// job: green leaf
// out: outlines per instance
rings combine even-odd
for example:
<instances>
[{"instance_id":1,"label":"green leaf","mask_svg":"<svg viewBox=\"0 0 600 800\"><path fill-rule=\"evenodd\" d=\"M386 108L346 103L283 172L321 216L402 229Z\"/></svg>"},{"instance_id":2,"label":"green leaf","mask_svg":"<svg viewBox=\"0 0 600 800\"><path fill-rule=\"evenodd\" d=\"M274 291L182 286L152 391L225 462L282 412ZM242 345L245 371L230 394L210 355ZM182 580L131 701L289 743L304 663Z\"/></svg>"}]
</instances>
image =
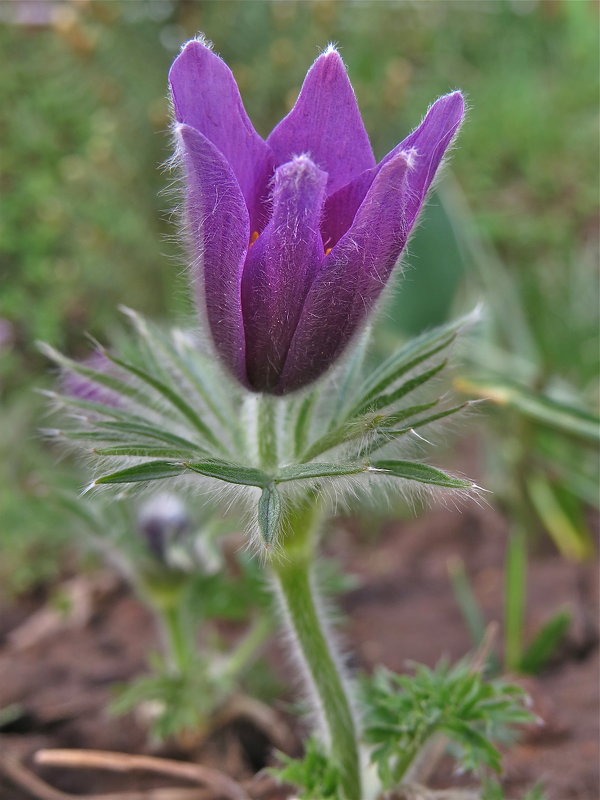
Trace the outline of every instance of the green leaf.
<instances>
[{"instance_id":1,"label":"green leaf","mask_svg":"<svg viewBox=\"0 0 600 800\"><path fill-rule=\"evenodd\" d=\"M278 758L283 763L281 767L270 768L268 772L277 777L278 781L292 784L300 790L298 797L302 800L343 800L347 796L343 790L343 783L339 769L327 754L327 750L322 743L311 737L306 743L304 756L300 759L295 759L283 753L278 753Z\"/></svg>"},{"instance_id":2,"label":"green leaf","mask_svg":"<svg viewBox=\"0 0 600 800\"><path fill-rule=\"evenodd\" d=\"M114 406L109 406L105 404L86 400L45 390L43 394L54 402L71 411L75 409L118 420L135 422L139 419L139 415ZM78 413L78 417L84 416ZM93 421L96 422L95 416Z\"/></svg>"},{"instance_id":3,"label":"green leaf","mask_svg":"<svg viewBox=\"0 0 600 800\"><path fill-rule=\"evenodd\" d=\"M484 639L486 627L485 619L481 605L478 601L466 572L463 560L455 557L448 561L448 571L454 595L461 612L474 645L479 646Z\"/></svg>"},{"instance_id":4,"label":"green leaf","mask_svg":"<svg viewBox=\"0 0 600 800\"><path fill-rule=\"evenodd\" d=\"M529 674L536 674L541 671L563 640L566 634L571 621L571 615L566 611L560 611L544 624L539 630L523 654L518 666L520 671Z\"/></svg>"},{"instance_id":5,"label":"green leaf","mask_svg":"<svg viewBox=\"0 0 600 800\"><path fill-rule=\"evenodd\" d=\"M374 412L391 405L419 387L425 384L441 371L447 364L446 359L438 364L406 381L393 391L387 394L378 394L351 412L351 416L358 416L369 411Z\"/></svg>"},{"instance_id":6,"label":"green leaf","mask_svg":"<svg viewBox=\"0 0 600 800\"><path fill-rule=\"evenodd\" d=\"M178 459L189 457L190 453L190 449L184 451L166 447L135 445L118 445L109 447L95 448L94 451L97 455L108 456L168 458Z\"/></svg>"},{"instance_id":7,"label":"green leaf","mask_svg":"<svg viewBox=\"0 0 600 800\"><path fill-rule=\"evenodd\" d=\"M145 462L131 467L108 474L96 479L93 485L106 484L120 484L141 482L165 479L177 476L183 474L186 470L186 465L167 461L157 460L155 461Z\"/></svg>"},{"instance_id":8,"label":"green leaf","mask_svg":"<svg viewBox=\"0 0 600 800\"><path fill-rule=\"evenodd\" d=\"M270 545L276 540L280 525L282 516L282 510L283 506L281 496L275 485L271 484L263 489L258 505L258 524L261 535L266 544Z\"/></svg>"},{"instance_id":9,"label":"green leaf","mask_svg":"<svg viewBox=\"0 0 600 800\"><path fill-rule=\"evenodd\" d=\"M521 529L511 534L507 548L505 571L505 656L506 664L509 669L517 669L522 655L523 639L523 631L525 612L525 602L527 567L527 545L525 533Z\"/></svg>"},{"instance_id":10,"label":"green leaf","mask_svg":"<svg viewBox=\"0 0 600 800\"><path fill-rule=\"evenodd\" d=\"M554 429L597 445L600 441L600 418L587 411L553 399L543 394L534 392L526 387L502 379L476 380L470 379L461 382L465 391L471 391L501 406L509 406L535 421Z\"/></svg>"},{"instance_id":11,"label":"green leaf","mask_svg":"<svg viewBox=\"0 0 600 800\"><path fill-rule=\"evenodd\" d=\"M372 431L380 425L383 415L368 415L360 419L354 419L347 422L335 429L330 431L311 444L309 448L303 453L301 457L303 461L310 461L319 455L335 447L363 436Z\"/></svg>"},{"instance_id":12,"label":"green leaf","mask_svg":"<svg viewBox=\"0 0 600 800\"><path fill-rule=\"evenodd\" d=\"M220 445L219 441L207 425L190 405L175 391L145 371L111 354L107 350L106 354L113 362L139 379L151 387L161 395L189 421L203 437L214 446L220 449Z\"/></svg>"},{"instance_id":13,"label":"green leaf","mask_svg":"<svg viewBox=\"0 0 600 800\"><path fill-rule=\"evenodd\" d=\"M173 336L167 336L158 328L136 312L125 306L121 306L121 310L130 318L139 334L146 340L151 350L160 351L167 360L172 371L184 377L187 381L198 393L209 409L226 428L233 415L233 408L225 392L220 392L216 381L206 381L207 368L204 373L197 369L197 362L203 360L202 355L197 349L193 351L193 358L187 360L178 349ZM218 391L218 402L215 402L215 396Z\"/></svg>"},{"instance_id":14,"label":"green leaf","mask_svg":"<svg viewBox=\"0 0 600 800\"><path fill-rule=\"evenodd\" d=\"M381 667L363 680L364 740L372 746L371 759L376 765L385 790L393 790L402 782L413 764L422 757L423 749L434 736L443 732L454 744L453 752L460 768L479 773L484 766L499 767L499 754L493 743L506 737L506 726L531 721L535 718L524 706L525 696L521 688L501 680L487 681L465 661L452 666L443 660L434 668L416 664L414 675L397 675Z\"/></svg>"},{"instance_id":15,"label":"green leaf","mask_svg":"<svg viewBox=\"0 0 600 800\"><path fill-rule=\"evenodd\" d=\"M117 431L121 434L121 440L130 436L133 443L138 442L140 437L162 442L175 448L179 448L187 452L206 453L207 451L196 443L187 440L169 431L139 422L103 421L99 421L95 423L96 427Z\"/></svg>"},{"instance_id":16,"label":"green leaf","mask_svg":"<svg viewBox=\"0 0 600 800\"><path fill-rule=\"evenodd\" d=\"M506 795L502 786L499 782L488 777L484 777L481 792L481 800L509 800ZM543 791L542 786L538 784L521 796L520 800L546 800L546 796Z\"/></svg>"},{"instance_id":17,"label":"green leaf","mask_svg":"<svg viewBox=\"0 0 600 800\"><path fill-rule=\"evenodd\" d=\"M325 477L334 477L355 474L363 472L368 468L363 464L311 463L305 464L291 465L280 469L275 478L276 483L298 480Z\"/></svg>"},{"instance_id":18,"label":"green leaf","mask_svg":"<svg viewBox=\"0 0 600 800\"><path fill-rule=\"evenodd\" d=\"M371 463L370 468L373 472L380 471L388 475L422 483L457 489L472 489L474 486L473 482L457 478L429 465L417 462L402 460L378 460Z\"/></svg>"},{"instance_id":19,"label":"green leaf","mask_svg":"<svg viewBox=\"0 0 600 800\"><path fill-rule=\"evenodd\" d=\"M381 435L364 445L356 456L360 458L370 455L401 436L405 435L418 428L458 412L468 404L468 402L419 419L400 429L392 427L407 418L429 409L436 405L440 401L436 400L429 403L423 404L405 409L401 412L396 412L385 417L385 421L390 427L381 426Z\"/></svg>"},{"instance_id":20,"label":"green leaf","mask_svg":"<svg viewBox=\"0 0 600 800\"><path fill-rule=\"evenodd\" d=\"M434 414L416 420L408 426L398 429L394 429L387 431L388 435L396 437L409 433L415 429L425 426L439 420L457 413L463 410L472 403L468 401L458 405L448 408Z\"/></svg>"},{"instance_id":21,"label":"green leaf","mask_svg":"<svg viewBox=\"0 0 600 800\"><path fill-rule=\"evenodd\" d=\"M330 431L312 444L302 455L302 460L306 461L310 460L332 448L372 433L377 434L378 430L382 434L372 442L368 443L359 451L360 457L372 452L390 441L396 434L391 428L406 419L431 408L439 402L435 400L430 402L404 408L389 414L375 413L365 414L363 418L349 420L337 428Z\"/></svg>"},{"instance_id":22,"label":"green leaf","mask_svg":"<svg viewBox=\"0 0 600 800\"><path fill-rule=\"evenodd\" d=\"M130 398L144 407L152 408L143 392L135 386L116 376L103 371L94 369L81 362L76 361L67 357L46 343L38 343L38 347L43 354L59 366L84 377L95 383L102 385L125 398ZM104 408L104 404L92 404ZM67 398L70 403L73 399Z\"/></svg>"},{"instance_id":23,"label":"green leaf","mask_svg":"<svg viewBox=\"0 0 600 800\"><path fill-rule=\"evenodd\" d=\"M271 476L259 469L252 467L245 466L215 459L208 459L204 461L185 462L184 466L192 471L233 484L254 486L264 488L271 484L272 480Z\"/></svg>"},{"instance_id":24,"label":"green leaf","mask_svg":"<svg viewBox=\"0 0 600 800\"><path fill-rule=\"evenodd\" d=\"M498 773L501 771L501 757L500 753L494 745L487 739L485 735L472 726L455 717L451 720L446 721L442 728L451 738L458 741L467 748L476 751L476 758L478 762L484 764Z\"/></svg>"},{"instance_id":25,"label":"green leaf","mask_svg":"<svg viewBox=\"0 0 600 800\"><path fill-rule=\"evenodd\" d=\"M41 432L53 438L62 438L77 441L95 441L104 443L113 442L122 443L124 438L121 434L94 430L44 429Z\"/></svg>"},{"instance_id":26,"label":"green leaf","mask_svg":"<svg viewBox=\"0 0 600 800\"><path fill-rule=\"evenodd\" d=\"M479 311L475 311L468 315L424 333L420 336L412 339L385 361L366 378L358 393L360 399L355 407L364 406L369 400L382 392L392 383L400 377L426 360L451 345L461 328L471 324L478 316Z\"/></svg>"},{"instance_id":27,"label":"green leaf","mask_svg":"<svg viewBox=\"0 0 600 800\"><path fill-rule=\"evenodd\" d=\"M563 556L576 561L581 561L591 556L594 550L594 544L590 532L587 528L585 519L580 504L576 504L574 509L570 509L561 502L560 492L542 473L534 474L529 477L526 485L529 496L537 512L553 540Z\"/></svg>"},{"instance_id":28,"label":"green leaf","mask_svg":"<svg viewBox=\"0 0 600 800\"><path fill-rule=\"evenodd\" d=\"M352 402L353 398L357 397L356 391L363 371L363 364L371 341L372 333L369 325L362 333L351 349L350 355L343 363L340 372L335 401L328 404L331 415L328 427L336 425L339 419L345 417L344 410L348 401Z\"/></svg>"},{"instance_id":29,"label":"green leaf","mask_svg":"<svg viewBox=\"0 0 600 800\"><path fill-rule=\"evenodd\" d=\"M294 452L297 457L304 449L309 432L312 413L317 397L316 391L312 391L302 399L299 407L294 427Z\"/></svg>"}]
</instances>

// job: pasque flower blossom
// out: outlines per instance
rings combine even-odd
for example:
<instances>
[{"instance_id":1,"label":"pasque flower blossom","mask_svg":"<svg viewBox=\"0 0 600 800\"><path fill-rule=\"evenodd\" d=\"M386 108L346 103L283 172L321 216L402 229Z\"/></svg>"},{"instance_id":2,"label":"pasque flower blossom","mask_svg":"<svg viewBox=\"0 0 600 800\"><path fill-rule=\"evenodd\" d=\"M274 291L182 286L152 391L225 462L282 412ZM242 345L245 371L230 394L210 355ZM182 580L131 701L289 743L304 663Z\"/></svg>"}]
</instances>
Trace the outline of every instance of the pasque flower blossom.
<instances>
[{"instance_id":1,"label":"pasque flower blossom","mask_svg":"<svg viewBox=\"0 0 600 800\"><path fill-rule=\"evenodd\" d=\"M185 217L194 259L192 268L200 313L205 315L216 349L231 372L250 390L282 395L303 387L322 375L346 348L382 292L406 244L437 169L462 120L465 104L459 91L440 97L430 108L421 124L377 164L342 60L335 48L328 48L310 68L294 107L264 141L251 124L231 70L203 41L189 41L171 67L170 78L178 144L185 180Z\"/></svg>"}]
</instances>

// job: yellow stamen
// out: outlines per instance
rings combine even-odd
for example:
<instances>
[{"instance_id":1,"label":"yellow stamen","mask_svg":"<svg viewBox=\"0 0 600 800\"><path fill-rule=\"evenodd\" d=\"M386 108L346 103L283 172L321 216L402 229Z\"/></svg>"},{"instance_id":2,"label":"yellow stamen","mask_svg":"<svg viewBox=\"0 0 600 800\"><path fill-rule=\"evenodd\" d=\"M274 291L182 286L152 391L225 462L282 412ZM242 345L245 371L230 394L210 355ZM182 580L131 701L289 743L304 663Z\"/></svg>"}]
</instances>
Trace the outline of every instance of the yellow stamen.
<instances>
[{"instance_id":1,"label":"yellow stamen","mask_svg":"<svg viewBox=\"0 0 600 800\"><path fill-rule=\"evenodd\" d=\"M259 236L259 232L257 231L255 231L251 234L249 246L252 246Z\"/></svg>"},{"instance_id":2,"label":"yellow stamen","mask_svg":"<svg viewBox=\"0 0 600 800\"><path fill-rule=\"evenodd\" d=\"M325 249L325 253L326 257L331 251L333 249L330 247Z\"/></svg>"}]
</instances>

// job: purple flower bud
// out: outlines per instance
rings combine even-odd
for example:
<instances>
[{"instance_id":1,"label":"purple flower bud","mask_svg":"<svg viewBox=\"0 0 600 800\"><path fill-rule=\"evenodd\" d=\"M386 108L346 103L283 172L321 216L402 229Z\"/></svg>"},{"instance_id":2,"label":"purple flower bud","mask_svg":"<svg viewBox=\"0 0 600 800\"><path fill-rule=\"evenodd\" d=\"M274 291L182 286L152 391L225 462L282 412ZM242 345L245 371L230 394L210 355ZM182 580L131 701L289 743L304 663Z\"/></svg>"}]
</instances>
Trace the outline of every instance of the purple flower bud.
<instances>
[{"instance_id":1,"label":"purple flower bud","mask_svg":"<svg viewBox=\"0 0 600 800\"><path fill-rule=\"evenodd\" d=\"M162 493L157 495L143 505L138 515L138 529L145 538L150 550L159 561L167 563L167 553L168 545L173 542L190 529L190 520L185 505L176 495L169 493Z\"/></svg>"},{"instance_id":2,"label":"purple flower bud","mask_svg":"<svg viewBox=\"0 0 600 800\"><path fill-rule=\"evenodd\" d=\"M329 48L310 68L295 106L264 141L256 132L244 109L235 79L226 64L202 41L188 41L169 72L179 148L186 180L186 221L194 256L193 273L199 311L206 318L218 353L231 372L250 390L282 395L305 386L323 374L340 355L366 319L382 291L407 242L435 173L464 116L464 101L460 91L443 96L432 105L421 124L377 164L343 62L335 49Z\"/></svg>"}]
</instances>

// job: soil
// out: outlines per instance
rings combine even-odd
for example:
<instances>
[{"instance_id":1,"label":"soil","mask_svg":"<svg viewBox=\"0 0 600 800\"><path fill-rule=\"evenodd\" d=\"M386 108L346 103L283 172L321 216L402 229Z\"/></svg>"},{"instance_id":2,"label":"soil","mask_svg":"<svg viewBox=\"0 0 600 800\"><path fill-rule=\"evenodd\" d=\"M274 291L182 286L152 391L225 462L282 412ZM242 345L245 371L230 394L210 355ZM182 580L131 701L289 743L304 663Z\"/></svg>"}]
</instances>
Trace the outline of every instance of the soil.
<instances>
[{"instance_id":1,"label":"soil","mask_svg":"<svg viewBox=\"0 0 600 800\"><path fill-rule=\"evenodd\" d=\"M40 747L85 748L164 756L215 767L243 782L250 797L271 800L293 796L263 774L253 780L251 775L271 761L272 743L297 753L302 733L287 714L292 693L273 705L271 721L239 716L220 724L202 744L180 742L158 747L149 741L143 721L133 715L116 719L106 712L113 682L128 680L146 669L146 652L156 647L154 627L146 610L119 579L105 572L69 580L64 591L77 599L81 612L68 623L48 606L44 592L4 606L0 626L0 708L6 711L0 718L0 800L26 800L37 797L58 800L82 794L109 793L114 800L130 798L218 798L202 789L190 794L190 782L138 772L114 773L98 770L33 766L29 756ZM356 520L338 520L327 539L326 550L358 578L356 588L344 594L340 601L347 618L340 632L351 669L369 669L379 662L396 671L407 670L407 662L418 661L433 665L443 656L456 660L473 648L447 578L448 559L462 558L488 620L502 622L503 566L507 532L505 519L489 507L468 503L461 509L437 508L415 520L383 523L380 530L368 533ZM504 782L508 796L518 798L538 780L545 788L549 800L598 800L598 577L594 566L565 563L543 539L529 564L527 633L531 635L554 611L566 606L573 616L566 641L540 676L517 679L528 689L543 725L531 725L506 753ZM34 772L60 792L44 794L40 786L7 776L7 757L16 756L26 765L28 781ZM266 656L285 686L289 670L277 640L270 644ZM436 786L462 785L442 760L433 779ZM173 787L165 794L155 794L153 787ZM13 719L7 718L6 707L14 705ZM178 793L175 786L189 788Z\"/></svg>"}]
</instances>

